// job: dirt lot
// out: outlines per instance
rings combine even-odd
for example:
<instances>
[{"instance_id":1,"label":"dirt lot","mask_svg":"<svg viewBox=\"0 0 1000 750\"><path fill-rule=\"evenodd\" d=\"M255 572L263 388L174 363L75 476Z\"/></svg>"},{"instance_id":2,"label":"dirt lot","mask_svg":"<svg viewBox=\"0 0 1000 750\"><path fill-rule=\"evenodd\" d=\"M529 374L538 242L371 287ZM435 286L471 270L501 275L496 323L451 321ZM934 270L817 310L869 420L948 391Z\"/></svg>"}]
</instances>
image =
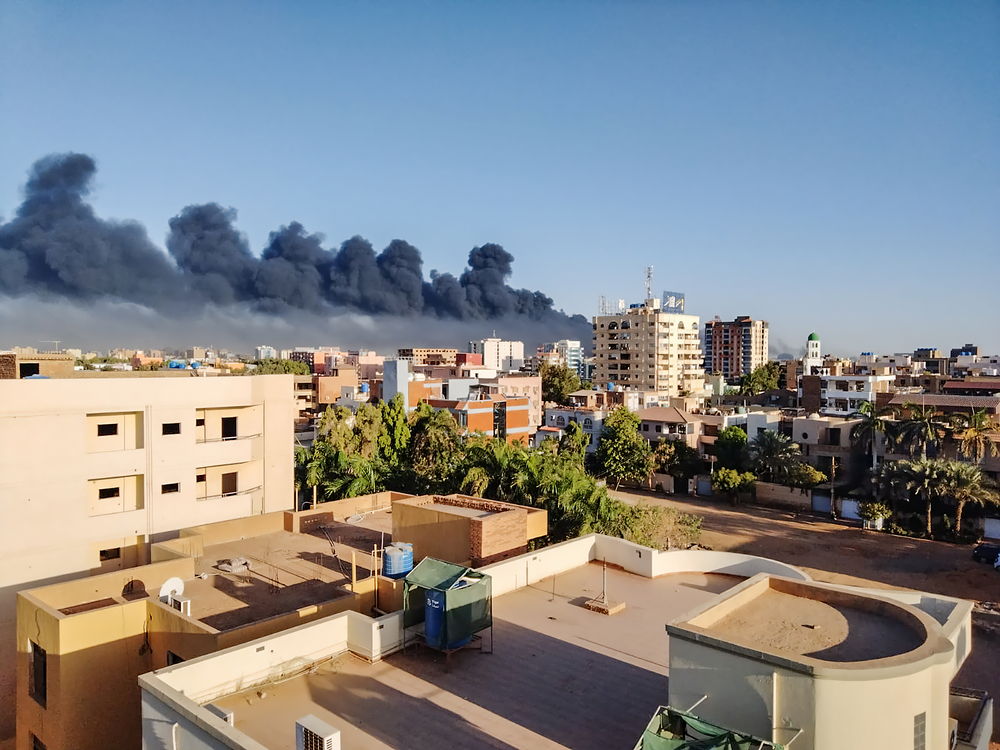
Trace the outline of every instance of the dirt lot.
<instances>
[{"instance_id":1,"label":"dirt lot","mask_svg":"<svg viewBox=\"0 0 1000 750\"><path fill-rule=\"evenodd\" d=\"M971 560L971 547L863 531L858 527L829 521L817 516L750 506L733 507L724 502L671 497L650 493L612 492L621 499L630 502L649 502L678 508L703 516L702 544L713 549L738 552L771 558L800 567L816 580L862 586L911 588L996 606L1000 599L1000 574L990 566ZM955 684L988 690L995 698L1000 696L1000 616L978 612L974 614L973 650L955 680ZM994 742L1000 740L1000 711L995 711Z\"/></svg>"}]
</instances>

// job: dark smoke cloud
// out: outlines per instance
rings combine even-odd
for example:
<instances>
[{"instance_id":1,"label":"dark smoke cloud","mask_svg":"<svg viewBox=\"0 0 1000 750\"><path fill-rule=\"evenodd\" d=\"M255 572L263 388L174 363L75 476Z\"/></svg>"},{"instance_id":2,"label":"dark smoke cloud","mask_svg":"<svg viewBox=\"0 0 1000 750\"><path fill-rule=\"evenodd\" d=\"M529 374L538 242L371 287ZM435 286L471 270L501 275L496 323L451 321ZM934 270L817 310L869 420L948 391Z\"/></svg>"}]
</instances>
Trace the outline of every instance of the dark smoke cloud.
<instances>
[{"instance_id":1,"label":"dark smoke cloud","mask_svg":"<svg viewBox=\"0 0 1000 750\"><path fill-rule=\"evenodd\" d=\"M170 221L166 255L150 241L141 224L99 219L85 200L97 168L92 157L73 153L46 157L33 164L22 203L12 221L0 226L0 294L77 301L131 302L162 312L187 313L209 307L238 306L253 313L285 315L296 310L319 315L362 314L464 320L526 319L589 340L589 325L582 316L565 316L544 293L508 287L514 257L497 244L485 244L469 252L467 269L458 277L433 270L425 281L420 251L403 240L395 240L379 253L361 236L350 237L336 251L323 247L324 238L294 221L272 233L259 257L253 254L245 236L235 227L236 211L213 203L188 206Z\"/></svg>"}]
</instances>

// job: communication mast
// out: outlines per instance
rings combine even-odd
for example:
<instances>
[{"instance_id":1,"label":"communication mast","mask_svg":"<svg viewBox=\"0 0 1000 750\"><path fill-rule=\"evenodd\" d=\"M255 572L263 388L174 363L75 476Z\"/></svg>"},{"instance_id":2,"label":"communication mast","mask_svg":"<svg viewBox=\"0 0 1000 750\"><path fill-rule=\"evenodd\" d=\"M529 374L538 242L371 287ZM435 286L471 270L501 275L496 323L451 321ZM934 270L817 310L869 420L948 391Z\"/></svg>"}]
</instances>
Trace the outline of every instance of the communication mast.
<instances>
[{"instance_id":1,"label":"communication mast","mask_svg":"<svg viewBox=\"0 0 1000 750\"><path fill-rule=\"evenodd\" d=\"M652 298L653 267L652 265L646 266L645 275L645 295L644 300L648 300Z\"/></svg>"}]
</instances>

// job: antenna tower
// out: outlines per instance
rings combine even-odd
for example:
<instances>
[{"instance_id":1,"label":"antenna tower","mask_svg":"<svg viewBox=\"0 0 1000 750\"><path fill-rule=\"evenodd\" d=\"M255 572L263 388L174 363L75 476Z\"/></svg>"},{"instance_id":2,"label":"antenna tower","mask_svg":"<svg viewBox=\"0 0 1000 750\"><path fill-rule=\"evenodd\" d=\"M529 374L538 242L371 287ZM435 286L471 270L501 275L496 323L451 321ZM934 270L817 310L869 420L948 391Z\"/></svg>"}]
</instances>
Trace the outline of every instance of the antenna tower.
<instances>
[{"instance_id":1,"label":"antenna tower","mask_svg":"<svg viewBox=\"0 0 1000 750\"><path fill-rule=\"evenodd\" d=\"M653 265L648 265L645 270L645 295L644 300L652 299Z\"/></svg>"},{"instance_id":2,"label":"antenna tower","mask_svg":"<svg viewBox=\"0 0 1000 750\"><path fill-rule=\"evenodd\" d=\"M602 316L609 315L610 313L610 306L606 297L607 296L602 295L599 297L598 310L598 314Z\"/></svg>"}]
</instances>

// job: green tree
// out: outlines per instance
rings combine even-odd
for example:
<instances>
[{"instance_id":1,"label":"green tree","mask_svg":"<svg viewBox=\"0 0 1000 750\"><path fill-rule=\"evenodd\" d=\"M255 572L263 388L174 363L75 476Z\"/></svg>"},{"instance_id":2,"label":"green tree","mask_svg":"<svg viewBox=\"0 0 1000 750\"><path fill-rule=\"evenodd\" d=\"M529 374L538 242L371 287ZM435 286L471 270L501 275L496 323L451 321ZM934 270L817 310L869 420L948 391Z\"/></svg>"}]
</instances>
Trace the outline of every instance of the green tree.
<instances>
[{"instance_id":1,"label":"green tree","mask_svg":"<svg viewBox=\"0 0 1000 750\"><path fill-rule=\"evenodd\" d=\"M396 393L390 401L382 401L379 406L381 419L381 427L378 439L379 455L388 468L393 471L398 470L406 455L409 445L411 433L401 393Z\"/></svg>"},{"instance_id":2,"label":"green tree","mask_svg":"<svg viewBox=\"0 0 1000 750\"><path fill-rule=\"evenodd\" d=\"M749 445L751 460L754 471L763 481L783 483L786 479L793 466L801 461L799 447L786 436L772 430L766 430L754 438Z\"/></svg>"},{"instance_id":3,"label":"green tree","mask_svg":"<svg viewBox=\"0 0 1000 750\"><path fill-rule=\"evenodd\" d=\"M526 451L520 445L513 445L501 439L485 439L480 437L470 440L466 448L464 474L461 484L462 491L475 495L503 502L517 502L520 498L517 491L523 482L520 475L525 471Z\"/></svg>"},{"instance_id":4,"label":"green tree","mask_svg":"<svg viewBox=\"0 0 1000 750\"><path fill-rule=\"evenodd\" d=\"M735 504L739 493L750 491L756 478L754 474L747 472L742 472L729 468L724 467L714 472L711 481L713 491L729 496L730 502Z\"/></svg>"},{"instance_id":5,"label":"green tree","mask_svg":"<svg viewBox=\"0 0 1000 750\"><path fill-rule=\"evenodd\" d=\"M770 361L756 368L750 373L741 377L739 393L745 396L753 396L767 391L776 389L778 385L780 366L778 362Z\"/></svg>"},{"instance_id":6,"label":"green tree","mask_svg":"<svg viewBox=\"0 0 1000 750\"><path fill-rule=\"evenodd\" d=\"M620 405L605 418L596 455L596 459L602 473L618 487L623 482L641 483L647 480L653 468L650 444L638 433L640 421L637 415Z\"/></svg>"},{"instance_id":7,"label":"green tree","mask_svg":"<svg viewBox=\"0 0 1000 750\"><path fill-rule=\"evenodd\" d=\"M1000 455L1000 447L993 437L997 431L995 426L991 422L985 410L973 410L967 415L955 415L954 420L960 431L957 435L959 439L959 447L962 455L975 464L980 464L988 453L995 457Z\"/></svg>"},{"instance_id":8,"label":"green tree","mask_svg":"<svg viewBox=\"0 0 1000 750\"><path fill-rule=\"evenodd\" d=\"M354 415L352 428L353 436L351 447L352 451L367 459L373 459L379 455L380 441L383 429L381 411L376 405L367 402L359 405Z\"/></svg>"},{"instance_id":9,"label":"green tree","mask_svg":"<svg viewBox=\"0 0 1000 750\"><path fill-rule=\"evenodd\" d=\"M564 365L552 365L543 361L539 369L542 382L542 390L543 400L560 404L569 404L569 394L581 389L581 380L575 371Z\"/></svg>"},{"instance_id":10,"label":"green tree","mask_svg":"<svg viewBox=\"0 0 1000 750\"><path fill-rule=\"evenodd\" d=\"M735 425L726 428L720 432L715 444L715 450L718 467L732 469L738 472L743 472L749 470L750 460L747 433L740 427Z\"/></svg>"},{"instance_id":11,"label":"green tree","mask_svg":"<svg viewBox=\"0 0 1000 750\"><path fill-rule=\"evenodd\" d=\"M661 438L656 445L653 451L653 461L654 467L663 473L669 474L681 483L686 482L703 470L703 461L696 450L680 440L669 440Z\"/></svg>"},{"instance_id":12,"label":"green tree","mask_svg":"<svg viewBox=\"0 0 1000 750\"><path fill-rule=\"evenodd\" d=\"M457 485L456 478L462 461L463 449L459 427L449 411L434 409L426 404L422 404L412 413L410 422L411 436L408 455L408 462L414 490L420 493L454 492Z\"/></svg>"},{"instance_id":13,"label":"green tree","mask_svg":"<svg viewBox=\"0 0 1000 750\"><path fill-rule=\"evenodd\" d=\"M385 489L385 468L378 458L368 458L358 454L349 454L340 450L333 452L331 461L327 465L325 478L322 483L324 500L329 501L377 493Z\"/></svg>"},{"instance_id":14,"label":"green tree","mask_svg":"<svg viewBox=\"0 0 1000 750\"><path fill-rule=\"evenodd\" d=\"M341 406L328 406L317 422L316 429L317 441L326 443L333 449L352 453L356 447L354 431L354 415L348 408Z\"/></svg>"},{"instance_id":15,"label":"green tree","mask_svg":"<svg viewBox=\"0 0 1000 750\"><path fill-rule=\"evenodd\" d=\"M955 533L960 535L962 528L962 522L965 508L969 503L982 506L998 504L998 498L995 488L988 484L980 468L975 465L958 461L946 461L944 468L944 484L939 494L951 499L955 506Z\"/></svg>"},{"instance_id":16,"label":"green tree","mask_svg":"<svg viewBox=\"0 0 1000 750\"><path fill-rule=\"evenodd\" d=\"M265 359L254 362L255 366L253 370L248 370L248 374L257 375L281 374L307 375L311 374L309 366L303 362L285 359Z\"/></svg>"},{"instance_id":17,"label":"green tree","mask_svg":"<svg viewBox=\"0 0 1000 750\"><path fill-rule=\"evenodd\" d=\"M574 421L568 424L558 442L558 454L569 457L582 469L586 455L586 449L589 443L589 436L582 428L579 423Z\"/></svg>"},{"instance_id":18,"label":"green tree","mask_svg":"<svg viewBox=\"0 0 1000 750\"><path fill-rule=\"evenodd\" d=\"M926 522L926 537L932 537L932 511L933 501L941 495L947 480L945 461L937 459L922 458L917 460L898 462L897 469L900 473L903 485L908 493L915 499L923 501L925 510Z\"/></svg>"},{"instance_id":19,"label":"green tree","mask_svg":"<svg viewBox=\"0 0 1000 750\"><path fill-rule=\"evenodd\" d=\"M906 448L911 456L919 455L923 460L927 458L928 448L932 447L936 448L940 446L947 431L951 426L950 421L935 411L933 407L921 406L907 402L903 407L906 416L895 424L890 433L894 445L902 446Z\"/></svg>"},{"instance_id":20,"label":"green tree","mask_svg":"<svg viewBox=\"0 0 1000 750\"><path fill-rule=\"evenodd\" d=\"M860 405L858 411L851 415L851 418L860 420L851 428L850 435L851 442L855 445L865 445L871 456L872 464L872 471L876 470L878 463L878 435L885 433L887 428L886 417L892 414L893 410L888 407L880 409L872 402L865 401Z\"/></svg>"},{"instance_id":21,"label":"green tree","mask_svg":"<svg viewBox=\"0 0 1000 750\"><path fill-rule=\"evenodd\" d=\"M784 482L789 486L804 489L810 489L823 482L827 481L827 476L804 461L800 461L792 464L789 468Z\"/></svg>"}]
</instances>

